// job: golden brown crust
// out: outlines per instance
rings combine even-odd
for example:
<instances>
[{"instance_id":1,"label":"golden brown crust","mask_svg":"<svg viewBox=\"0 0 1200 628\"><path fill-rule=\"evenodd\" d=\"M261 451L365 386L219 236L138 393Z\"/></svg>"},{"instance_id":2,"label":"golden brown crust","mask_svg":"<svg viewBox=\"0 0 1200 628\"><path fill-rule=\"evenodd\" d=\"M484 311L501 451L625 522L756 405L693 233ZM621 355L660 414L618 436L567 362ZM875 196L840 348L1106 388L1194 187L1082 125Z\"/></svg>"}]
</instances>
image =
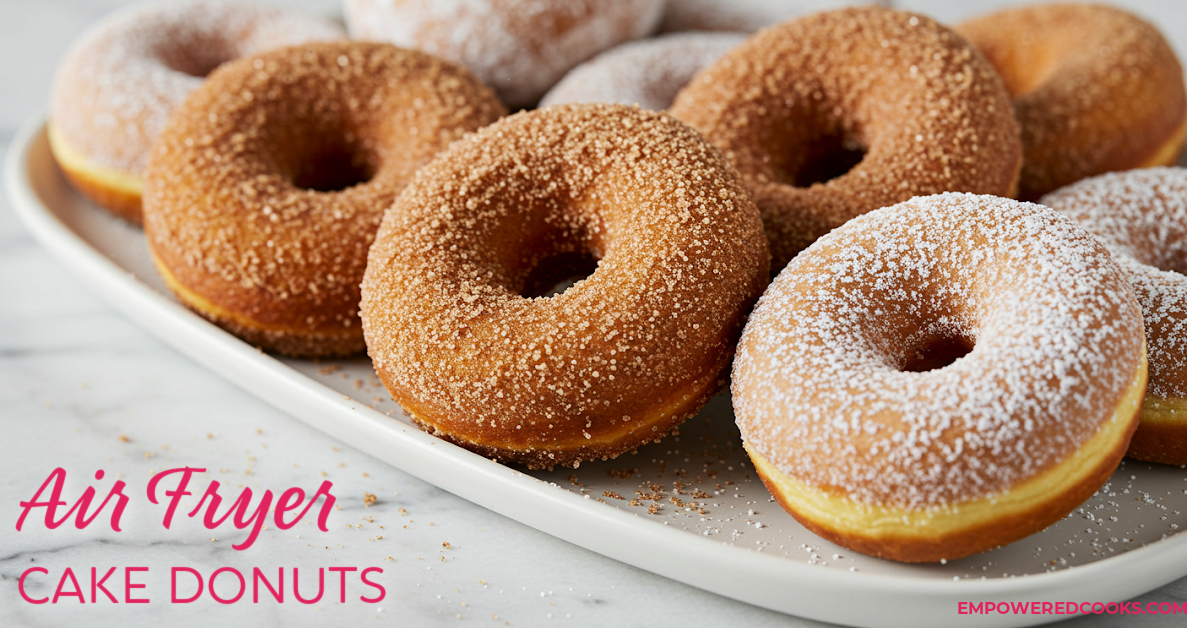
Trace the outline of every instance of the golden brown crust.
<instances>
[{"instance_id":1,"label":"golden brown crust","mask_svg":"<svg viewBox=\"0 0 1200 628\"><path fill-rule=\"evenodd\" d=\"M341 355L363 350L357 314L360 282L369 246L383 213L416 170L455 139L500 117L505 110L491 92L462 68L430 56L384 44L341 42L286 48L232 62L217 70L179 109L155 145L146 177L145 225L151 251L172 279L182 300L235 333L272 351L300 356Z\"/></svg>"},{"instance_id":2,"label":"golden brown crust","mask_svg":"<svg viewBox=\"0 0 1200 628\"><path fill-rule=\"evenodd\" d=\"M141 195L113 187L87 170L74 168L62 159L57 159L60 168L68 180L82 195L99 205L109 210L119 217L133 224L141 226L142 222L142 210Z\"/></svg>"},{"instance_id":3,"label":"golden brown crust","mask_svg":"<svg viewBox=\"0 0 1200 628\"><path fill-rule=\"evenodd\" d=\"M740 329L754 301L767 284L767 245L758 216L735 172L694 131L666 115L621 105L563 105L514 115L452 146L418 174L387 214L372 248L363 285L362 315L369 351L382 381L418 424L442 437L499 460L518 461L535 468L609 457L663 436L700 409L722 382ZM535 297L544 281L534 271L572 254L598 260L593 274L554 297Z\"/></svg>"},{"instance_id":4,"label":"golden brown crust","mask_svg":"<svg viewBox=\"0 0 1200 628\"><path fill-rule=\"evenodd\" d=\"M925 563L956 559L1003 546L1045 529L1061 519L1103 487L1118 466L1138 427L1138 420L1124 423L1117 446L1107 447L1086 476L1069 483L1056 485L1053 499L1030 500L1024 508L1005 512L971 526L958 528L943 534L935 534L921 539L906 535L902 538L867 535L846 527L824 525L819 519L811 517L784 498L785 492L762 468L756 466L760 477L781 506L806 528L829 540L858 552L900 562Z\"/></svg>"},{"instance_id":5,"label":"golden brown crust","mask_svg":"<svg viewBox=\"0 0 1200 628\"><path fill-rule=\"evenodd\" d=\"M1031 200L1083 178L1105 172L1174 163L1182 147L1186 125L1186 91L1181 64L1167 41L1154 26L1132 14L1113 7L1090 4L1049 4L1009 9L969 21L956 28L994 64L1014 101L1024 149L1020 198Z\"/></svg>"},{"instance_id":6,"label":"golden brown crust","mask_svg":"<svg viewBox=\"0 0 1200 628\"><path fill-rule=\"evenodd\" d=\"M1130 443L1127 457L1141 461L1180 466L1187 464L1187 398L1160 398L1147 394L1141 412L1141 421Z\"/></svg>"},{"instance_id":7,"label":"golden brown crust","mask_svg":"<svg viewBox=\"0 0 1200 628\"><path fill-rule=\"evenodd\" d=\"M812 15L760 32L693 80L679 95L669 112L694 127L725 154L742 174L765 223L776 272L816 238L857 215L916 196L952 191L1005 195L1015 188L1021 158L1019 133L1007 95L993 68L961 37L926 16L872 7L847 9ZM842 150L866 151L861 161L845 174L821 183L832 174L819 172Z\"/></svg>"}]
</instances>

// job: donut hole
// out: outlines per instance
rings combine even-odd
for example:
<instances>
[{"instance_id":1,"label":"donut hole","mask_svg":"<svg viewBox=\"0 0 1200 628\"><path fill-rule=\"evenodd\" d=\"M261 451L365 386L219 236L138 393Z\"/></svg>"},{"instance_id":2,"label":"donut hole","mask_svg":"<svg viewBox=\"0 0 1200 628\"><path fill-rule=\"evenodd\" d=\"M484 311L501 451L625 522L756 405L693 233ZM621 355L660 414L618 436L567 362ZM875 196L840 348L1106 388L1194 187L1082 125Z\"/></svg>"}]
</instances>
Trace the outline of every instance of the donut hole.
<instances>
[{"instance_id":1,"label":"donut hole","mask_svg":"<svg viewBox=\"0 0 1200 628\"><path fill-rule=\"evenodd\" d=\"M551 297L564 292L576 283L588 278L598 267L598 258L589 252L585 251L572 250L549 256L539 261L527 277L519 294L526 298Z\"/></svg>"},{"instance_id":2,"label":"donut hole","mask_svg":"<svg viewBox=\"0 0 1200 628\"><path fill-rule=\"evenodd\" d=\"M817 183L823 183L841 176L847 173L862 161L866 154L866 148L844 136L825 136L808 145L794 171L792 184L799 188L808 187Z\"/></svg>"},{"instance_id":3,"label":"donut hole","mask_svg":"<svg viewBox=\"0 0 1200 628\"><path fill-rule=\"evenodd\" d=\"M956 335L936 335L928 338L917 345L913 351L906 356L901 370L905 372L925 372L944 368L970 353L974 347L973 341L968 337Z\"/></svg>"},{"instance_id":4,"label":"donut hole","mask_svg":"<svg viewBox=\"0 0 1200 628\"><path fill-rule=\"evenodd\" d=\"M172 70L194 77L204 79L225 61L206 57L182 54L172 55L164 60L164 64Z\"/></svg>"},{"instance_id":5,"label":"donut hole","mask_svg":"<svg viewBox=\"0 0 1200 628\"><path fill-rule=\"evenodd\" d=\"M231 48L232 44L226 37L205 37L197 35L182 41L166 41L156 50L158 60L169 69L197 78L205 78L224 63L242 56L241 52Z\"/></svg>"},{"instance_id":6,"label":"donut hole","mask_svg":"<svg viewBox=\"0 0 1200 628\"><path fill-rule=\"evenodd\" d=\"M296 187L321 192L334 192L346 189L371 180L375 173L377 161L369 151L352 140L347 141L322 143L313 150L307 159L299 160L295 167L292 182Z\"/></svg>"}]
</instances>

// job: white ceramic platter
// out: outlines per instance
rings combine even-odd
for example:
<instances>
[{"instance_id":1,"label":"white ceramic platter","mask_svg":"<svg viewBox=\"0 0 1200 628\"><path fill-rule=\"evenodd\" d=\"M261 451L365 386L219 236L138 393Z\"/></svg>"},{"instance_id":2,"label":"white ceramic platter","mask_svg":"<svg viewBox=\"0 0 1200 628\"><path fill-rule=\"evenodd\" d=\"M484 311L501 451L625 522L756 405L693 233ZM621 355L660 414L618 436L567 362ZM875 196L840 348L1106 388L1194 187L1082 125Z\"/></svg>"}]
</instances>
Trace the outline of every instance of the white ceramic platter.
<instances>
[{"instance_id":1,"label":"white ceramic platter","mask_svg":"<svg viewBox=\"0 0 1200 628\"><path fill-rule=\"evenodd\" d=\"M675 435L614 460L586 463L579 468L537 472L501 465L419 431L390 399L365 358L320 363L271 357L219 329L175 303L152 268L142 232L96 208L73 191L52 161L41 119L31 122L15 140L6 158L6 186L18 214L39 241L83 282L144 327L203 364L306 423L426 481L532 527L625 563L722 595L794 615L859 626L919 625L932 627L962 625L958 602L1116 602L1159 587L1186 574L1186 474L1182 469L1126 461L1102 491L1052 528L1004 548L944 564L916 566L886 562L849 551L809 533L774 503L743 452L727 394L719 396ZM1063 618L1059 615L993 614L968 618L976 626L1025 626Z\"/></svg>"}]
</instances>

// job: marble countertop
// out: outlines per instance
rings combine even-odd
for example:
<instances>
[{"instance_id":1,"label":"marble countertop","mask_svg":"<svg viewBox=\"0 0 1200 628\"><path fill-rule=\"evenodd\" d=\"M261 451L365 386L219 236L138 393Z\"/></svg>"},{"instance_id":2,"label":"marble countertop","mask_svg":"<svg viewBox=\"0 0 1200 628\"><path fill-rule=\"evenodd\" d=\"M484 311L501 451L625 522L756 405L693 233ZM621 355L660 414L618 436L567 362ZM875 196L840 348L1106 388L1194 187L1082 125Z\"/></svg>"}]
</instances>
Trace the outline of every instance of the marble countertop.
<instances>
[{"instance_id":1,"label":"marble countertop","mask_svg":"<svg viewBox=\"0 0 1200 628\"><path fill-rule=\"evenodd\" d=\"M554 626L711 624L716 625L811 626L819 624L734 601L617 562L519 524L397 470L295 420L176 352L105 304L55 262L30 236L0 195L0 430L0 587L0 626L118 625L227 626L308 625L473 625ZM267 529L250 550L231 550L234 533L181 523L168 532L161 527L162 509L144 509L144 487L155 472L185 466L207 468L205 479L279 493L296 485L310 493L328 479L340 509L330 514L328 533L317 530L315 510L290 531ZM0 14L0 148L6 148L20 124L44 110L51 78L61 53L84 27L124 2L120 0L4 0ZM302 596L313 596L318 568L358 567L347 578L347 602L340 601L336 577L326 576L327 589L317 603L216 603L207 595L192 604L170 604L166 573L174 566L188 566L207 576L225 566L249 575L258 566L275 578L278 567L298 570ZM92 483L106 491L115 477L125 481L133 499L117 534L104 517L82 530L69 523L51 531L39 523L15 532L21 501L30 499L54 468L65 468L68 503ZM18 577L31 566L45 567L54 581L32 579L31 595L49 595L65 568L72 567L87 600L65 597L56 604L30 604L18 596ZM1184 2L1126 2L1158 23L1182 55L1186 35ZM106 588L122 598L126 567L148 567L131 578L149 586L131 592L156 603L132 604L91 600L91 567L101 575L116 566ZM1184 616L1104 615L1070 620L1062 626L1183 626ZM951 23L987 8L959 2L897 2ZM1186 602L1185 578L1136 598L1143 602ZM386 586L386 598L377 604L359 601L378 594L359 577L367 566L385 570L368 578ZM334 15L337 2L303 1L304 7ZM181 596L196 589L184 574ZM367 492L378 498L368 509L362 501ZM93 483L98 468L110 475Z\"/></svg>"}]
</instances>

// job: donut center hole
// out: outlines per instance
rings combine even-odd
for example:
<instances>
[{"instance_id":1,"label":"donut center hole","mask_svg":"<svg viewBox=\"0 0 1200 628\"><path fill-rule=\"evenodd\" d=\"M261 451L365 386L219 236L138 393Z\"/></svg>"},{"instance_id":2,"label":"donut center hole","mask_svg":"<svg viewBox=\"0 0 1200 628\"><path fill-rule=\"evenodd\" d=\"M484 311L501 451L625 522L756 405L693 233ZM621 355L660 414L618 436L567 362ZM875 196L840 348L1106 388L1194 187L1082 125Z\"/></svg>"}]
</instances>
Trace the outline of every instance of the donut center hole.
<instances>
[{"instance_id":1,"label":"donut center hole","mask_svg":"<svg viewBox=\"0 0 1200 628\"><path fill-rule=\"evenodd\" d=\"M524 298L551 297L564 292L578 282L588 278L597 268L599 260L588 252L569 251L544 258L536 265L527 278L520 293Z\"/></svg>"},{"instance_id":2,"label":"donut center hole","mask_svg":"<svg viewBox=\"0 0 1200 628\"><path fill-rule=\"evenodd\" d=\"M222 42L192 42L190 46L177 42L165 49L158 49L159 60L169 69L194 77L203 79L225 62L240 55L230 53Z\"/></svg>"},{"instance_id":3,"label":"donut center hole","mask_svg":"<svg viewBox=\"0 0 1200 628\"><path fill-rule=\"evenodd\" d=\"M959 359L969 354L973 349L973 343L969 338L958 336L934 336L919 346L907 357L901 370L905 372L924 372L936 370L949 366Z\"/></svg>"},{"instance_id":4,"label":"donut center hole","mask_svg":"<svg viewBox=\"0 0 1200 628\"><path fill-rule=\"evenodd\" d=\"M297 164L293 182L297 187L320 192L334 192L346 189L368 181L375 175L374 161L367 151L357 146L339 143L324 146L315 151L309 158Z\"/></svg>"},{"instance_id":5,"label":"donut center hole","mask_svg":"<svg viewBox=\"0 0 1200 628\"><path fill-rule=\"evenodd\" d=\"M865 149L848 141L840 136L827 136L808 146L805 157L799 165L793 177L793 186L801 188L819 183L823 183L841 176L847 173L863 160L866 153Z\"/></svg>"}]
</instances>

